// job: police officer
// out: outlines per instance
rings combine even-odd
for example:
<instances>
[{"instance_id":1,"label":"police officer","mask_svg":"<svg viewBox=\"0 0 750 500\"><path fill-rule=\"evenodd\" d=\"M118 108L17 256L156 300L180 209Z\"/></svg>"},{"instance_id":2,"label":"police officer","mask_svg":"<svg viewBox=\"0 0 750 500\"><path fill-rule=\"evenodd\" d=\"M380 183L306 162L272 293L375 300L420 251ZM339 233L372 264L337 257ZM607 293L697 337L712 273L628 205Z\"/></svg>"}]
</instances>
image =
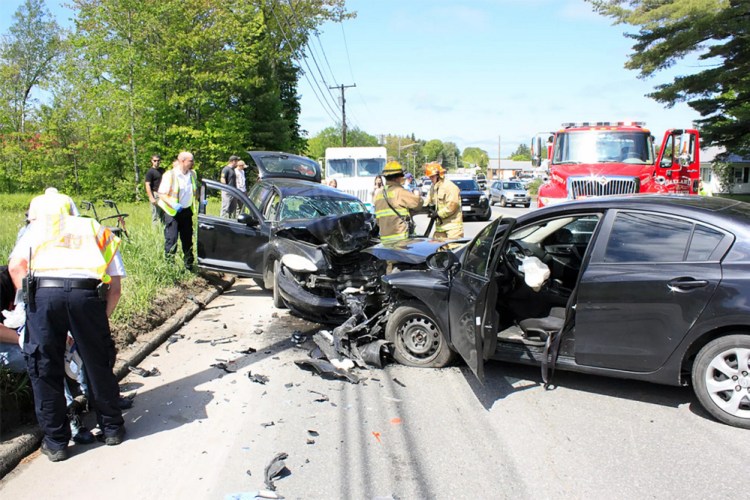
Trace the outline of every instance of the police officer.
<instances>
[{"instance_id":1,"label":"police officer","mask_svg":"<svg viewBox=\"0 0 750 500\"><path fill-rule=\"evenodd\" d=\"M67 448L71 433L67 420L63 383L65 374L64 361L67 332L71 333L76 342L88 376L90 406L95 410L105 443L110 446L121 444L125 435L124 421L118 404L119 390L113 371L115 351L108 320L120 297L121 278L125 273L119 250L120 240L94 219L73 216L66 205L34 200L36 218L30 225L11 253L9 268L15 287L23 287L26 292L26 331L23 348L34 395L37 420L44 433L41 450L54 463L68 458Z\"/></svg>"},{"instance_id":2,"label":"police officer","mask_svg":"<svg viewBox=\"0 0 750 500\"><path fill-rule=\"evenodd\" d=\"M460 189L450 180L445 178L445 171L439 163L427 163L425 167L425 175L431 179L432 183L425 205L435 207L430 213L430 217L437 221L433 238L438 239L455 239L464 237Z\"/></svg>"},{"instance_id":3,"label":"police officer","mask_svg":"<svg viewBox=\"0 0 750 500\"><path fill-rule=\"evenodd\" d=\"M422 198L417 194L410 192L402 186L404 175L403 167L396 161L391 161L386 164L382 174L385 178L385 183L382 189L375 191L373 200L376 216L380 229L380 237L382 242L401 240L410 237L410 226L413 226L410 210L418 210L422 208Z\"/></svg>"}]
</instances>

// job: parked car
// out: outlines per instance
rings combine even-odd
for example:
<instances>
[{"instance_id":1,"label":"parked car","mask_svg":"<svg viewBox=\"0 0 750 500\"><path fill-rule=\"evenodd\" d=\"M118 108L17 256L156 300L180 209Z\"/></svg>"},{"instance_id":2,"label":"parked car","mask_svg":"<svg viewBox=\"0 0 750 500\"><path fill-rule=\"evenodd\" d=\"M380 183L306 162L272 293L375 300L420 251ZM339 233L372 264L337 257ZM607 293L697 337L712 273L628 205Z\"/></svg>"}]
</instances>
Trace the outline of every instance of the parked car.
<instances>
[{"instance_id":1,"label":"parked car","mask_svg":"<svg viewBox=\"0 0 750 500\"><path fill-rule=\"evenodd\" d=\"M422 196L427 196L429 193L432 186L432 181L428 178L425 180L423 180L420 189Z\"/></svg>"},{"instance_id":2,"label":"parked car","mask_svg":"<svg viewBox=\"0 0 750 500\"><path fill-rule=\"evenodd\" d=\"M480 189L476 181L472 178L450 177L450 180L458 186L461 192L462 209L464 218L474 217L480 220L486 221L490 219L492 211L487 197L484 191Z\"/></svg>"},{"instance_id":3,"label":"parked car","mask_svg":"<svg viewBox=\"0 0 750 500\"><path fill-rule=\"evenodd\" d=\"M549 367L566 370L673 385L692 385L700 404L720 422L750 429L750 292L750 204L716 197L644 196L591 199L552 206L518 217L497 219L483 229L470 243L451 252L443 249L427 258L428 270L405 272L383 276L391 307L384 334L394 345L394 358L410 366L445 367L457 352L481 381L484 377L484 363L492 359L543 366L543 378L548 381Z\"/></svg>"},{"instance_id":4,"label":"parked car","mask_svg":"<svg viewBox=\"0 0 750 500\"><path fill-rule=\"evenodd\" d=\"M382 283L379 278L385 273L386 261L377 256L383 255L400 269L425 268L425 258L445 242L434 242L416 246L406 244L386 246L374 254L361 254L361 250L379 243L375 218L357 197L306 178L319 179L315 172L317 163L309 159L283 153L254 152L249 155L260 159L250 168L258 168L259 181L245 194L235 188L215 181L203 179L200 190L197 238L198 264L203 268L254 278L262 287L273 291L273 302L276 307L288 307L294 312L310 320L325 323L340 323L350 315L344 291L354 291L363 297L365 307L380 308ZM240 209L233 217L221 217L220 212L222 192L235 198ZM300 164L307 168L296 169L292 166Z\"/></svg>"},{"instance_id":5,"label":"parked car","mask_svg":"<svg viewBox=\"0 0 750 500\"><path fill-rule=\"evenodd\" d=\"M503 207L510 205L521 205L527 208L530 206L531 198L528 192L520 181L499 180L492 183L490 187L490 206L497 202Z\"/></svg>"}]
</instances>

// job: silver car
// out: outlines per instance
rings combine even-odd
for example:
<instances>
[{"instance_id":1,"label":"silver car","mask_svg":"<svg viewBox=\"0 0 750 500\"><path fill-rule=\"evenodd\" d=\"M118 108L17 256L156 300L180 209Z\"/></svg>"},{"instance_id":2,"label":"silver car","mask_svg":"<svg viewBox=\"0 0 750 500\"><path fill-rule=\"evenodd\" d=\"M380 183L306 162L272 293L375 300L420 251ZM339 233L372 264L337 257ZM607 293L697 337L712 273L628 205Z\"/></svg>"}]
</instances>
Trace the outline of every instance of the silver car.
<instances>
[{"instance_id":1,"label":"silver car","mask_svg":"<svg viewBox=\"0 0 750 500\"><path fill-rule=\"evenodd\" d=\"M527 190L523 187L522 183L518 181L499 180L492 183L490 187L490 204L498 203L503 207L510 205L521 205L527 208L530 206L531 198Z\"/></svg>"}]
</instances>

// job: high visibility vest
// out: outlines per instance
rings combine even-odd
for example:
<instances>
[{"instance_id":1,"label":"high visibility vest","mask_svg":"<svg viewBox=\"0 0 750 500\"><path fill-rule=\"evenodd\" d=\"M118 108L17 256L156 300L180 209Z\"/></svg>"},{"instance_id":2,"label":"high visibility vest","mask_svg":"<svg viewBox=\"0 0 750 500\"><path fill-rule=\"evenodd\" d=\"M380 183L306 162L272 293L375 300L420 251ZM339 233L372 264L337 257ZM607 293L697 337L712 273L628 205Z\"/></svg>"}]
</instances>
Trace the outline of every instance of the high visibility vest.
<instances>
[{"instance_id":1,"label":"high visibility vest","mask_svg":"<svg viewBox=\"0 0 750 500\"><path fill-rule=\"evenodd\" d=\"M179 198L179 183L176 175L174 169L171 169L163 175L159 189L159 198L156 204L169 215L174 217L177 212L176 208ZM191 202L191 206L195 208L197 197L197 183L196 176L194 171L188 171L193 189L193 194ZM168 188L166 193L162 192L161 186L167 181Z\"/></svg>"},{"instance_id":2,"label":"high visibility vest","mask_svg":"<svg viewBox=\"0 0 750 500\"><path fill-rule=\"evenodd\" d=\"M111 230L103 226L93 219L62 214L58 216L46 216L42 219L38 219L35 224L43 225L35 229L42 231L42 242L33 250L29 268L36 273L44 274L50 271L70 270L79 275L85 275L90 278L99 279L106 283L110 281L110 277L105 272L120 246L120 239L113 234Z\"/></svg>"}]
</instances>

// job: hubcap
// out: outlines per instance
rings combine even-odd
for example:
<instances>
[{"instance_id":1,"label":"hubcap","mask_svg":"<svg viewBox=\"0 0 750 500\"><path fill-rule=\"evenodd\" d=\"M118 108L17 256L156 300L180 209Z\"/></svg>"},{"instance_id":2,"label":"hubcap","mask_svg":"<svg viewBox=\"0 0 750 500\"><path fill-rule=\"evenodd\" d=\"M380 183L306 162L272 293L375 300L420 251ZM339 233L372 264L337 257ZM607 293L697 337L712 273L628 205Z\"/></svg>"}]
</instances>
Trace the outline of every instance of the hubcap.
<instances>
[{"instance_id":1,"label":"hubcap","mask_svg":"<svg viewBox=\"0 0 750 500\"><path fill-rule=\"evenodd\" d=\"M423 316L414 316L407 319L398 330L398 339L408 354L416 360L422 362L427 361L436 354L440 344L440 334L435 324Z\"/></svg>"},{"instance_id":2,"label":"hubcap","mask_svg":"<svg viewBox=\"0 0 750 500\"><path fill-rule=\"evenodd\" d=\"M731 348L719 354L711 361L705 375L706 387L711 398L717 406L727 413L740 418L750 418L750 348Z\"/></svg>"}]
</instances>

